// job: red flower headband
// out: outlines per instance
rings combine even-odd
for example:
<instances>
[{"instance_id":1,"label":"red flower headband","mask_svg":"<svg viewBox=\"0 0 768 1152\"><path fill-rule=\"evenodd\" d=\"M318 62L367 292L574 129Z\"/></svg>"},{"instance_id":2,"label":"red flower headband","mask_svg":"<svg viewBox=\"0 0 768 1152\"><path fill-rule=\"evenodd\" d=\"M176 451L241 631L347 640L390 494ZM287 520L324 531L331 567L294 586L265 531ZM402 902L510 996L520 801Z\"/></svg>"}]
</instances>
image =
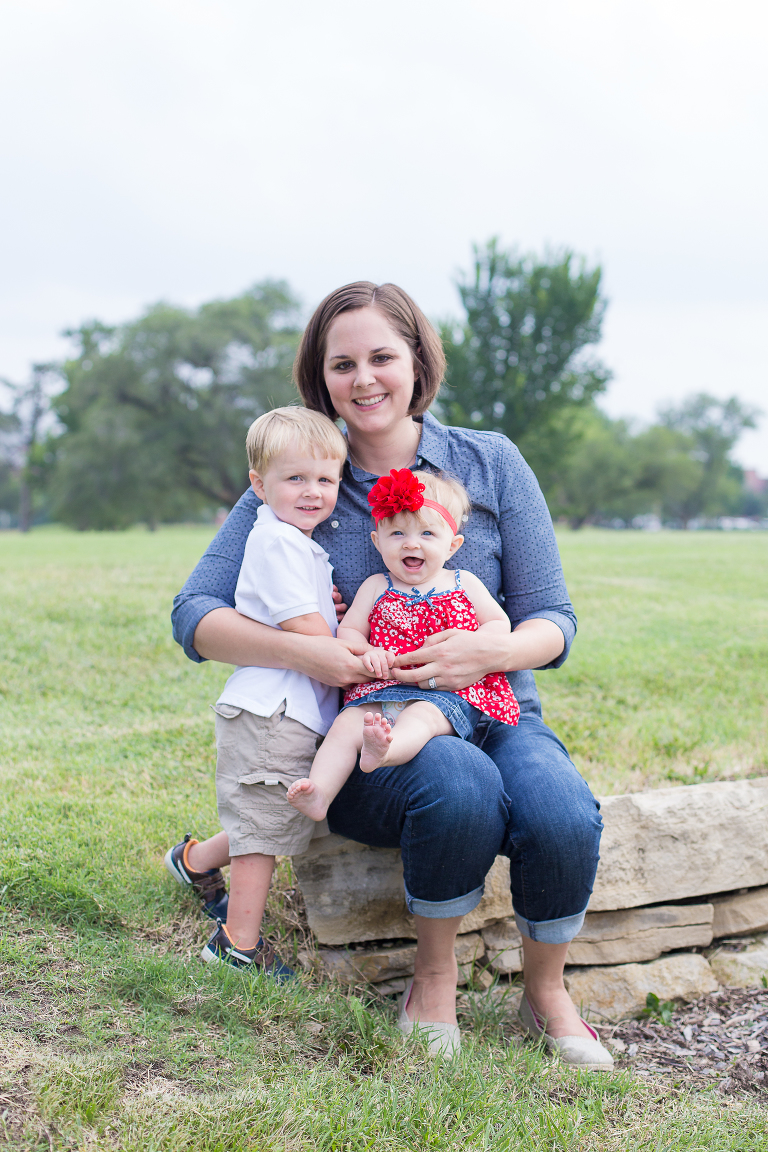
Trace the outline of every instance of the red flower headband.
<instances>
[{"instance_id":1,"label":"red flower headband","mask_svg":"<svg viewBox=\"0 0 768 1152\"><path fill-rule=\"evenodd\" d=\"M373 517L378 525L379 520L390 518L402 512L416 512L424 506L439 512L451 528L455 536L457 532L457 525L447 509L438 503L422 496L425 487L408 468L398 470L392 469L389 476L381 476L368 495L368 501L371 506Z\"/></svg>"}]
</instances>

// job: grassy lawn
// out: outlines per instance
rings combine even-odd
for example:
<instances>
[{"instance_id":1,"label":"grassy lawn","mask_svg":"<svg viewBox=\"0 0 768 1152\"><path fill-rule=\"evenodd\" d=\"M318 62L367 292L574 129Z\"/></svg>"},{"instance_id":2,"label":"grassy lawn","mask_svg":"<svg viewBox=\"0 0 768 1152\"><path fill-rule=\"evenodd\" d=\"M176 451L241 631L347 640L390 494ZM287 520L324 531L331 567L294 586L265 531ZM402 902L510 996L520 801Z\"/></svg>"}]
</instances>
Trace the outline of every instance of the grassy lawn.
<instances>
[{"instance_id":1,"label":"grassy lawn","mask_svg":"<svg viewBox=\"0 0 768 1152\"><path fill-rule=\"evenodd\" d=\"M465 1051L455 1067L432 1066L396 1036L393 1004L366 993L353 995L303 976L290 991L208 970L195 959L207 933L192 904L164 873L161 854L187 829L201 838L217 829L213 784L212 712L226 670L188 662L169 637L169 601L203 550L209 534L203 529L173 528L154 533L79 535L53 529L0 536L0 691L2 790L0 817L0 1030L4 1058L0 1079L0 1147L210 1152L421 1149L550 1150L768 1149L767 1114L751 1102L630 1079L564 1071L516 1038L504 1014L481 1002L464 1021ZM599 792L765 773L768 536L584 532L561 537L565 568L582 630L564 669L539 675L547 720L564 736L587 779ZM288 956L294 944L290 916L276 896L269 915ZM290 890L290 870L284 866L280 887Z\"/></svg>"}]
</instances>

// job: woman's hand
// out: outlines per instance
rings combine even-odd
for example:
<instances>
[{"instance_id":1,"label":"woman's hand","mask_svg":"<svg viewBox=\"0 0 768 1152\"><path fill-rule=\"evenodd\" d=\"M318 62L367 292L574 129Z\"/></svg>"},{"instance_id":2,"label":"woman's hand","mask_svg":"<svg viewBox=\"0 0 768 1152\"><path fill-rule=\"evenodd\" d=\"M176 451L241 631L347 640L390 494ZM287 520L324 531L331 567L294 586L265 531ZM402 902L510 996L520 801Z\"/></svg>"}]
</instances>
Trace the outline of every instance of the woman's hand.
<instances>
[{"instance_id":1,"label":"woman's hand","mask_svg":"<svg viewBox=\"0 0 768 1152\"><path fill-rule=\"evenodd\" d=\"M332 594L336 613L337 621L340 623L343 619L347 611L348 607L345 603L343 603L341 595L336 585L334 583Z\"/></svg>"},{"instance_id":2,"label":"woman's hand","mask_svg":"<svg viewBox=\"0 0 768 1152\"><path fill-rule=\"evenodd\" d=\"M488 672L501 670L509 666L511 634L494 633L484 636L479 631L473 632L457 629L449 629L427 637L421 650L397 656L391 676L402 683L415 683L424 690L433 687L447 691L454 691L468 686L483 678ZM410 665L419 664L423 667L403 669L402 664ZM435 678L436 685L430 685L429 678Z\"/></svg>"},{"instance_id":3,"label":"woman's hand","mask_svg":"<svg viewBox=\"0 0 768 1152\"><path fill-rule=\"evenodd\" d=\"M543 667L557 657L564 648L564 633L552 622L543 618L521 622L512 634L484 626L474 632L451 629L427 637L421 650L397 656L391 676L402 683L415 683L423 689L430 689L429 679L434 678L437 690L454 691L467 687L490 673ZM420 668L402 669L404 665L419 664Z\"/></svg>"}]
</instances>

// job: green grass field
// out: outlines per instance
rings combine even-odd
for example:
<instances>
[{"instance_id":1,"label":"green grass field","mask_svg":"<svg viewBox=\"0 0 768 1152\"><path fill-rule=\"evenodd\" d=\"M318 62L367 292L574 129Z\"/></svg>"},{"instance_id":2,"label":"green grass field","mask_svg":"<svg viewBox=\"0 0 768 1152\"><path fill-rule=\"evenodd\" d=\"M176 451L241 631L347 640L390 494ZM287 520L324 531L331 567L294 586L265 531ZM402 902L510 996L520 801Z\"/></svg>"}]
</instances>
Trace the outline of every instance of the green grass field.
<instances>
[{"instance_id":1,"label":"green grass field","mask_svg":"<svg viewBox=\"0 0 768 1152\"><path fill-rule=\"evenodd\" d=\"M0 534L0 688L2 795L0 822L0 1031L5 1059L0 1081L0 1139L8 1148L305 1152L309 1150L516 1149L550 1150L768 1149L766 1113L748 1102L633 1080L563 1071L526 1044L511 1043L503 1014L481 1004L463 1022L466 1050L455 1067L431 1066L395 1034L393 1004L362 992L354 995L304 976L289 992L206 969L195 959L207 933L192 904L164 873L161 854L187 829L200 837L216 830L211 711L227 670L188 662L169 636L169 604L210 535L197 527L82 536L53 528L28 535ZM593 531L561 536L564 566L581 625L572 656L562 670L539 675L546 717L569 745L579 768L599 793L766 773L768 535L602 533ZM269 915L286 953L298 942L279 892L291 889L286 865Z\"/></svg>"}]
</instances>

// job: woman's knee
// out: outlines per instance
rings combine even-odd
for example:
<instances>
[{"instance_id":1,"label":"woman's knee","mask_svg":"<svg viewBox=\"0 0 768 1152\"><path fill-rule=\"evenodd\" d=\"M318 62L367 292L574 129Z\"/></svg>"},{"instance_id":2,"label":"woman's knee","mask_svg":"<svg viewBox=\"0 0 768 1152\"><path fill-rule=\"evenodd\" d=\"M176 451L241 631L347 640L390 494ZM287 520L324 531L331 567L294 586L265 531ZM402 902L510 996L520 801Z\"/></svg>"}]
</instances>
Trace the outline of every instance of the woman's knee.
<instances>
[{"instance_id":1,"label":"woman's knee","mask_svg":"<svg viewBox=\"0 0 768 1152\"><path fill-rule=\"evenodd\" d=\"M510 834L512 841L519 845L523 842L535 843L553 854L582 854L588 859L597 855L602 829L602 821L598 804L580 775L577 781L556 795L534 793L525 797L517 797Z\"/></svg>"},{"instance_id":2,"label":"woman's knee","mask_svg":"<svg viewBox=\"0 0 768 1152\"><path fill-rule=\"evenodd\" d=\"M461 825L465 830L474 826L479 830L487 828L489 822L504 827L509 815L509 802L504 790L503 782L496 766L486 755L474 746L454 736L439 736L430 741L410 764L418 771L419 781L412 794L412 808L439 814L440 820Z\"/></svg>"}]
</instances>

